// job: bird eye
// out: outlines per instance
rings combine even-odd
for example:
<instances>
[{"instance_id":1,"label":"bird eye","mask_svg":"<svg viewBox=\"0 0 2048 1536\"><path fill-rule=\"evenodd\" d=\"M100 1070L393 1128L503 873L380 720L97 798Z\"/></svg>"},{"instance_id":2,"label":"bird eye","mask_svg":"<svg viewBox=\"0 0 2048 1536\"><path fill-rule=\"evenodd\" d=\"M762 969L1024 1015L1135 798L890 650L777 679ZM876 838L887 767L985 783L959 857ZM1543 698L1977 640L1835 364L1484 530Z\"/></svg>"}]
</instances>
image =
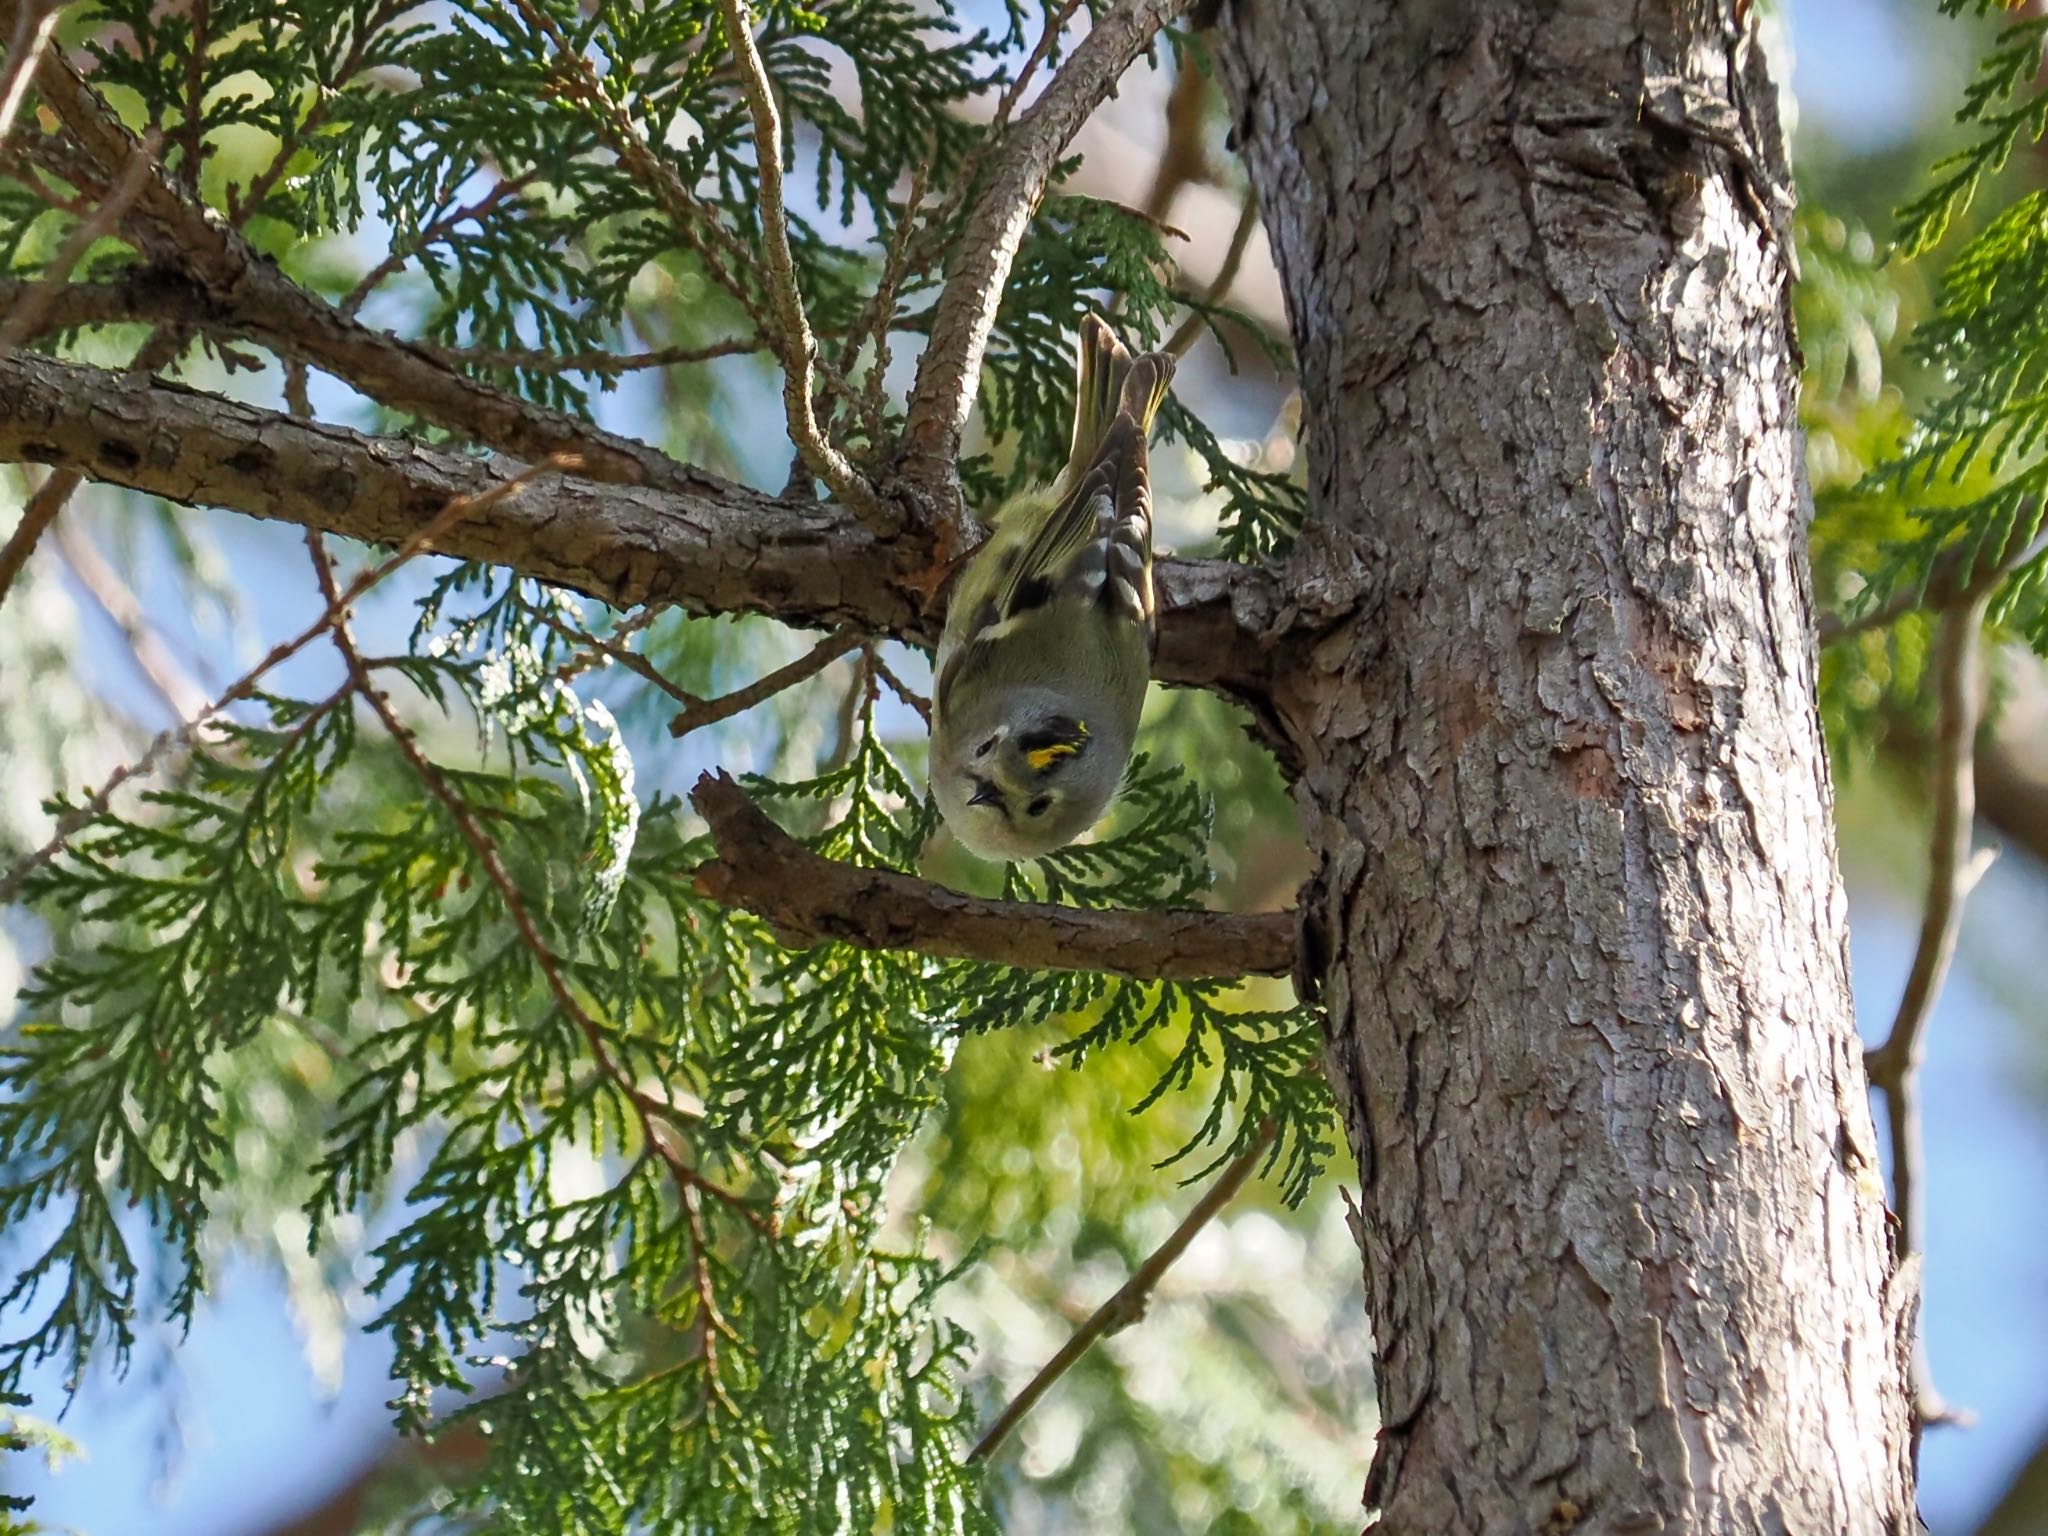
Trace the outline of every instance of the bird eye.
<instances>
[{"instance_id":1,"label":"bird eye","mask_svg":"<svg viewBox=\"0 0 2048 1536\"><path fill-rule=\"evenodd\" d=\"M1051 795L1041 795L1030 802L1027 808L1027 814L1034 818L1043 815L1053 802Z\"/></svg>"},{"instance_id":2,"label":"bird eye","mask_svg":"<svg viewBox=\"0 0 2048 1536\"><path fill-rule=\"evenodd\" d=\"M978 759L985 758L997 745L998 737L991 736L979 745L974 752L974 757Z\"/></svg>"}]
</instances>

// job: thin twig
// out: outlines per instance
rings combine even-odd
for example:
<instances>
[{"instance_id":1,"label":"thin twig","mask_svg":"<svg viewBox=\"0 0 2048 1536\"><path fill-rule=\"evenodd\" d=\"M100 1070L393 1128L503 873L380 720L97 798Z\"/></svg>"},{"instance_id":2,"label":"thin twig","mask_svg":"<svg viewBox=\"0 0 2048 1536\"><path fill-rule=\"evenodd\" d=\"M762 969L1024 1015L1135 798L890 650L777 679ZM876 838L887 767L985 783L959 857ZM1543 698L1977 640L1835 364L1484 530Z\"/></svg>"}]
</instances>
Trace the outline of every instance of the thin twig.
<instances>
[{"instance_id":1,"label":"thin twig","mask_svg":"<svg viewBox=\"0 0 2048 1536\"><path fill-rule=\"evenodd\" d=\"M529 611L549 626L584 648L556 668L555 677L560 682L567 683L593 669L603 660L617 660L637 671L633 663L645 660L622 644L625 639L650 625L666 609L659 603L649 603L602 637L576 627L566 625L541 609L529 607ZM686 691L674 688L664 676L658 679L665 690L688 698Z\"/></svg>"},{"instance_id":2,"label":"thin twig","mask_svg":"<svg viewBox=\"0 0 2048 1536\"><path fill-rule=\"evenodd\" d=\"M624 666L686 706L697 702L696 697L671 680L642 655L621 643L622 637L632 631L623 627L612 636L600 636L578 626L572 625L538 608L528 608L530 612L544 624L572 644L583 647L592 658L603 657ZM589 669L588 665L578 665L573 661L557 669L556 678L565 682Z\"/></svg>"},{"instance_id":3,"label":"thin twig","mask_svg":"<svg viewBox=\"0 0 2048 1536\"><path fill-rule=\"evenodd\" d=\"M871 341L874 348L861 397L862 411L872 440L878 444L882 441L878 425L883 419L883 387L891 358L890 337L895 321L901 284L910 271L913 251L917 243L916 220L928 193L931 166L927 160L914 165L902 215L887 245L878 284L845 337L837 370L850 379L863 346ZM824 418L829 429L830 414Z\"/></svg>"},{"instance_id":4,"label":"thin twig","mask_svg":"<svg viewBox=\"0 0 2048 1536\"><path fill-rule=\"evenodd\" d=\"M679 738L701 728L728 719L813 676L863 642L859 629L847 626L833 632L800 657L741 688L709 701L681 693L687 707L670 721L670 735ZM661 685L674 695L679 691L664 681Z\"/></svg>"},{"instance_id":5,"label":"thin twig","mask_svg":"<svg viewBox=\"0 0 2048 1536\"><path fill-rule=\"evenodd\" d=\"M88 537L69 524L55 534L57 551L67 568L121 633L140 672L174 718L189 718L205 706L205 693L176 660L151 622L141 600Z\"/></svg>"},{"instance_id":6,"label":"thin twig","mask_svg":"<svg viewBox=\"0 0 2048 1536\"><path fill-rule=\"evenodd\" d=\"M1925 1239L1925 1196L1918 1176L1924 1153L1917 1082L1924 1057L1926 1029L1955 952L1963 902L1991 863L1992 849L1973 854L1974 782L1973 750L1979 716L1981 628L1989 598L1988 587L1971 599L1945 607L1940 614L1935 655L1937 710L1929 879L1919 939L1897 1013L1884 1041L1866 1054L1869 1082L1885 1096L1891 1150L1893 1205L1900 1227L1900 1247L1908 1255L1922 1252ZM1967 1422L1968 1415L1947 1405L1933 1384L1922 1330L1915 1340L1913 1361L1915 1448L1921 1428L1929 1424Z\"/></svg>"},{"instance_id":7,"label":"thin twig","mask_svg":"<svg viewBox=\"0 0 2048 1536\"><path fill-rule=\"evenodd\" d=\"M31 3L23 5L17 14L11 33L4 63L0 63L0 143L4 143L9 136L20 107L25 99L38 62L53 32L62 3L46 6Z\"/></svg>"},{"instance_id":8,"label":"thin twig","mask_svg":"<svg viewBox=\"0 0 2048 1536\"><path fill-rule=\"evenodd\" d=\"M929 701L905 683L883 660L875 646L870 645L868 653L868 663L875 673L885 682L901 701L911 707L928 728L932 720Z\"/></svg>"},{"instance_id":9,"label":"thin twig","mask_svg":"<svg viewBox=\"0 0 2048 1536\"><path fill-rule=\"evenodd\" d=\"M1209 1221L1229 1203L1253 1174L1275 1135L1272 1123L1266 1123L1254 1144L1233 1160L1165 1241L1139 1266L1122 1287L1090 1315L1055 1356L1026 1385L969 1453L968 1462L981 1461L994 1452L1055 1382L1099 1340L1141 1319L1161 1278Z\"/></svg>"},{"instance_id":10,"label":"thin twig","mask_svg":"<svg viewBox=\"0 0 2048 1536\"><path fill-rule=\"evenodd\" d=\"M0 319L0 352L12 350L34 334L44 308L64 286L74 266L94 243L111 232L148 182L154 170L163 135L153 129L140 140L116 184L91 215L74 227L61 250L35 282Z\"/></svg>"},{"instance_id":11,"label":"thin twig","mask_svg":"<svg viewBox=\"0 0 2048 1536\"><path fill-rule=\"evenodd\" d=\"M888 524L885 506L865 478L822 429L812 400L817 346L799 288L784 202L782 126L767 70L754 39L744 0L720 0L729 45L738 68L753 124L756 169L769 290L777 324L777 350L784 372L784 402L791 439L809 469L862 518Z\"/></svg>"},{"instance_id":12,"label":"thin twig","mask_svg":"<svg viewBox=\"0 0 2048 1536\"><path fill-rule=\"evenodd\" d=\"M988 126L984 144L994 142L1008 126L1032 79L1051 54L1056 43L1080 9L1083 0L1065 0L1061 7L1047 19L1037 42L1000 98Z\"/></svg>"},{"instance_id":13,"label":"thin twig","mask_svg":"<svg viewBox=\"0 0 2048 1536\"><path fill-rule=\"evenodd\" d=\"M338 307L344 316L354 317L377 288L403 268L406 261L451 234L463 223L473 220L480 225L497 207L538 178L539 171L530 171L518 177L500 179L484 194L471 203L457 206L421 228L411 240L394 240L385 257L362 277Z\"/></svg>"},{"instance_id":14,"label":"thin twig","mask_svg":"<svg viewBox=\"0 0 2048 1536\"><path fill-rule=\"evenodd\" d=\"M117 768L86 801L60 816L54 834L46 843L11 866L0 880L0 905L6 905L32 874L53 861L77 831L106 810L115 792L130 779L148 773L172 748L189 742L203 724L226 708L252 696L265 675L333 627L343 613L365 593L420 553L431 552L435 540L458 522L510 496L540 475L574 467L567 455L534 466L478 495L453 498L439 514L406 540L393 555L359 575L311 624L276 646L252 668L194 716L160 732L140 757Z\"/></svg>"},{"instance_id":15,"label":"thin twig","mask_svg":"<svg viewBox=\"0 0 2048 1536\"><path fill-rule=\"evenodd\" d=\"M638 371L695 364L759 352L767 345L758 338L731 338L696 346L676 345L646 352L625 354L602 350L556 353L535 349L515 349L472 347L436 347L431 350L448 362L500 369L582 373L610 377Z\"/></svg>"},{"instance_id":16,"label":"thin twig","mask_svg":"<svg viewBox=\"0 0 2048 1536\"><path fill-rule=\"evenodd\" d=\"M79 218L87 217L105 188L103 179L87 172L92 163L58 134L37 133L27 145L0 144L0 172L16 181L48 208ZM66 175L66 170L77 172L76 176Z\"/></svg>"},{"instance_id":17,"label":"thin twig","mask_svg":"<svg viewBox=\"0 0 2048 1536\"><path fill-rule=\"evenodd\" d=\"M0 603L4 603L16 579L27 563L42 537L84 478L75 471L60 469L52 473L35 491L24 508L21 519L0 551Z\"/></svg>"},{"instance_id":18,"label":"thin twig","mask_svg":"<svg viewBox=\"0 0 2048 1536\"><path fill-rule=\"evenodd\" d=\"M1227 296L1239 273L1252 233L1258 228L1259 218L1255 194L1247 191L1224 260L1201 301L1204 308L1212 308ZM1166 349L1177 359L1185 357L1209 321L1201 312L1191 312L1167 342Z\"/></svg>"},{"instance_id":19,"label":"thin twig","mask_svg":"<svg viewBox=\"0 0 2048 1536\"><path fill-rule=\"evenodd\" d=\"M203 105L205 58L212 18L212 0L190 0L188 17L190 28L190 46L186 63L185 100L179 140L183 153L180 171L188 187L197 194L205 154Z\"/></svg>"}]
</instances>

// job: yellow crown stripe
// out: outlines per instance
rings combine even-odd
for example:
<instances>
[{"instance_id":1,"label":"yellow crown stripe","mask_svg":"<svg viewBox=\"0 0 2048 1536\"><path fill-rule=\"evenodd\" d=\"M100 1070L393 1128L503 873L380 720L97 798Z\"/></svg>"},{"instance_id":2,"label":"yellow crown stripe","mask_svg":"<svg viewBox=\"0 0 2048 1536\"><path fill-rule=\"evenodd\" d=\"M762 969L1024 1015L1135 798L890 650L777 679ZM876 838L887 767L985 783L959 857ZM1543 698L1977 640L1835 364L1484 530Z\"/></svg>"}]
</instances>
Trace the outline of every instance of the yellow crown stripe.
<instances>
[{"instance_id":1,"label":"yellow crown stripe","mask_svg":"<svg viewBox=\"0 0 2048 1536\"><path fill-rule=\"evenodd\" d=\"M1062 742L1031 751L1026 754L1027 763L1036 772L1045 772L1056 759L1076 755L1079 750L1078 744Z\"/></svg>"},{"instance_id":2,"label":"yellow crown stripe","mask_svg":"<svg viewBox=\"0 0 2048 1536\"><path fill-rule=\"evenodd\" d=\"M1084 721L1076 720L1072 722L1073 736L1067 740L1057 740L1045 746L1028 750L1025 755L1027 763L1034 772L1043 773L1058 759L1079 754L1082 745L1089 737L1089 729Z\"/></svg>"}]
</instances>

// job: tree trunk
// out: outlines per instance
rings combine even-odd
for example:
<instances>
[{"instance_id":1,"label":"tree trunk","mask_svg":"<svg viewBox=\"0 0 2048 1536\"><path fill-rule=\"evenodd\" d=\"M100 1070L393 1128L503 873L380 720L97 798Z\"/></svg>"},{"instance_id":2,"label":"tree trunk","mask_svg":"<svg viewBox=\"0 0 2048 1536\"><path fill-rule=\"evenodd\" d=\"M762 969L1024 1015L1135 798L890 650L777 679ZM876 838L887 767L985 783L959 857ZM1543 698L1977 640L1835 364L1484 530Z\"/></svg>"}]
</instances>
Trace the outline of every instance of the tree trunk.
<instances>
[{"instance_id":1,"label":"tree trunk","mask_svg":"<svg viewBox=\"0 0 2048 1536\"><path fill-rule=\"evenodd\" d=\"M1319 870L1304 901L1325 948L1331 1070L1359 1165L1365 1286L1378 1347L1382 1427L1366 1493L1389 1532L1882 1532L1914 1529L1906 1351L1915 1288L1888 1245L1875 1141L1847 988L1844 914L1819 728L1776 105L1740 4L1233 0L1217 52L1287 294L1302 370L1315 515L1294 582L1337 617L1280 658L1276 703L1305 764L1297 791Z\"/></svg>"}]
</instances>

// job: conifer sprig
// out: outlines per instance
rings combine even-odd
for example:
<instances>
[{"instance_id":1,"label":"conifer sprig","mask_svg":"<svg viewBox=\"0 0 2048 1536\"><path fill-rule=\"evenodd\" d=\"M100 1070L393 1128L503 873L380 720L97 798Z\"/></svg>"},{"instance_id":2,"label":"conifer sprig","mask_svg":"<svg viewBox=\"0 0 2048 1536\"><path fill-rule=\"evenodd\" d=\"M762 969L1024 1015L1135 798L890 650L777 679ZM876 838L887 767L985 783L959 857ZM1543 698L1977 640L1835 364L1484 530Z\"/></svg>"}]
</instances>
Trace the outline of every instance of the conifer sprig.
<instances>
[{"instance_id":1,"label":"conifer sprig","mask_svg":"<svg viewBox=\"0 0 2048 1536\"><path fill-rule=\"evenodd\" d=\"M1920 256L1941 242L1957 218L1967 210L1986 178L2002 170L2016 147L2039 140L2048 129L2048 94L2039 84L2048 36L2048 18L2021 15L2004 27L1979 66L1977 77L1966 90L1955 120L1978 130L1972 142L1935 164L1933 185L1900 211L1897 240L1900 253L1908 258ZM1996 10L2010 18L2013 8L1988 0L1941 0L1941 13L1954 17L1970 10L1981 17Z\"/></svg>"}]
</instances>

